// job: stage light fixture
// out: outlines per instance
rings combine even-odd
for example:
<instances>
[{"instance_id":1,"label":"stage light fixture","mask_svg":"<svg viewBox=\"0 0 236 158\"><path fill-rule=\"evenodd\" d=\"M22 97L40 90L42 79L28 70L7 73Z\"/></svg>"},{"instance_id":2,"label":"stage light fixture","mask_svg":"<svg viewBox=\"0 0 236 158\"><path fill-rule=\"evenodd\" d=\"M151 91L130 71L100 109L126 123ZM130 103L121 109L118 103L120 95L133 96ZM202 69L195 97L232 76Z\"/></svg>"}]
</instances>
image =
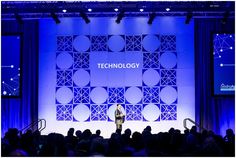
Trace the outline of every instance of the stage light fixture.
<instances>
[{"instance_id":1,"label":"stage light fixture","mask_svg":"<svg viewBox=\"0 0 236 158\"><path fill-rule=\"evenodd\" d=\"M156 16L156 13L151 13L150 15L149 13L149 17L148 24L150 24L151 25Z\"/></svg>"},{"instance_id":2,"label":"stage light fixture","mask_svg":"<svg viewBox=\"0 0 236 158\"><path fill-rule=\"evenodd\" d=\"M82 17L86 24L90 23L90 19L88 18L87 14L81 11L80 12L80 16Z\"/></svg>"},{"instance_id":3,"label":"stage light fixture","mask_svg":"<svg viewBox=\"0 0 236 158\"><path fill-rule=\"evenodd\" d=\"M65 9L63 9L62 12L65 13L68 11Z\"/></svg>"},{"instance_id":4,"label":"stage light fixture","mask_svg":"<svg viewBox=\"0 0 236 158\"><path fill-rule=\"evenodd\" d=\"M188 12L186 16L185 24L189 24L193 16L193 13L192 12Z\"/></svg>"},{"instance_id":5,"label":"stage light fixture","mask_svg":"<svg viewBox=\"0 0 236 158\"><path fill-rule=\"evenodd\" d=\"M57 25L58 24L61 22L58 17L54 12L51 12L51 16Z\"/></svg>"},{"instance_id":6,"label":"stage light fixture","mask_svg":"<svg viewBox=\"0 0 236 158\"><path fill-rule=\"evenodd\" d=\"M230 14L229 11L226 11L224 14L222 20L221 18L221 22L222 24L226 24L228 18Z\"/></svg>"},{"instance_id":7,"label":"stage light fixture","mask_svg":"<svg viewBox=\"0 0 236 158\"><path fill-rule=\"evenodd\" d=\"M170 10L170 8L166 8L166 11L169 12Z\"/></svg>"},{"instance_id":8,"label":"stage light fixture","mask_svg":"<svg viewBox=\"0 0 236 158\"><path fill-rule=\"evenodd\" d=\"M117 8L115 8L114 11L118 12L119 9Z\"/></svg>"},{"instance_id":9,"label":"stage light fixture","mask_svg":"<svg viewBox=\"0 0 236 158\"><path fill-rule=\"evenodd\" d=\"M17 13L15 13L15 17L17 21L19 24L23 24L23 21L21 16Z\"/></svg>"},{"instance_id":10,"label":"stage light fixture","mask_svg":"<svg viewBox=\"0 0 236 158\"><path fill-rule=\"evenodd\" d=\"M90 12L93 10L90 8L87 10Z\"/></svg>"},{"instance_id":11,"label":"stage light fixture","mask_svg":"<svg viewBox=\"0 0 236 158\"><path fill-rule=\"evenodd\" d=\"M117 16L116 23L119 24L124 16L124 11L121 11Z\"/></svg>"},{"instance_id":12,"label":"stage light fixture","mask_svg":"<svg viewBox=\"0 0 236 158\"><path fill-rule=\"evenodd\" d=\"M140 11L141 12L143 12L145 10L141 8Z\"/></svg>"}]
</instances>

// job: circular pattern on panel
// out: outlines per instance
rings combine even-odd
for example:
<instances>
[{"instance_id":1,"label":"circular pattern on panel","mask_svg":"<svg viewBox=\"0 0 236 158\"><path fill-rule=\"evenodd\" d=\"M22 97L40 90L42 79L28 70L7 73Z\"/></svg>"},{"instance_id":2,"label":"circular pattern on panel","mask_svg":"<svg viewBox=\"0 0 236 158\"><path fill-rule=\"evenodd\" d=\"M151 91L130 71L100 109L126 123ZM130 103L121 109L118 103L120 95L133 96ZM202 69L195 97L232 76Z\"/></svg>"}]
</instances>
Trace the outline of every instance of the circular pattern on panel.
<instances>
[{"instance_id":1,"label":"circular pattern on panel","mask_svg":"<svg viewBox=\"0 0 236 158\"><path fill-rule=\"evenodd\" d=\"M111 36L108 41L108 46L110 50L118 52L116 51L122 51L122 49L123 49L125 45L125 40L121 37L123 36L115 35L113 36Z\"/></svg>"},{"instance_id":2,"label":"circular pattern on panel","mask_svg":"<svg viewBox=\"0 0 236 158\"><path fill-rule=\"evenodd\" d=\"M108 97L108 94L105 88L99 87L97 87L93 89L90 93L90 97L94 103L100 104L105 102Z\"/></svg>"},{"instance_id":3,"label":"circular pattern on panel","mask_svg":"<svg viewBox=\"0 0 236 158\"><path fill-rule=\"evenodd\" d=\"M62 104L66 104L70 102L73 98L73 93L71 89L67 87L60 87L62 88L57 89L56 93L56 97L57 101L61 103Z\"/></svg>"},{"instance_id":4,"label":"circular pattern on panel","mask_svg":"<svg viewBox=\"0 0 236 158\"><path fill-rule=\"evenodd\" d=\"M56 59L57 66L61 69L67 69L71 67L73 63L73 57L71 56L72 55L66 52L63 52L61 53L57 56L57 61Z\"/></svg>"},{"instance_id":5,"label":"circular pattern on panel","mask_svg":"<svg viewBox=\"0 0 236 158\"><path fill-rule=\"evenodd\" d=\"M146 35L143 39L143 46L146 51L154 52L155 51L159 48L160 44L160 41L157 36L153 35Z\"/></svg>"},{"instance_id":6,"label":"circular pattern on panel","mask_svg":"<svg viewBox=\"0 0 236 158\"><path fill-rule=\"evenodd\" d=\"M81 35L82 36L76 36L74 40L73 45L76 51L80 52L84 52L88 50L90 47L91 43L89 37Z\"/></svg>"},{"instance_id":7,"label":"circular pattern on panel","mask_svg":"<svg viewBox=\"0 0 236 158\"><path fill-rule=\"evenodd\" d=\"M142 92L139 88L135 87L131 87L127 89L125 93L125 96L126 100L130 103L135 104L141 101L141 100L143 96Z\"/></svg>"},{"instance_id":8,"label":"circular pattern on panel","mask_svg":"<svg viewBox=\"0 0 236 158\"><path fill-rule=\"evenodd\" d=\"M143 74L143 81L146 85L150 86L154 86L158 84L160 80L160 76L158 72L155 70L153 69L150 69L146 70Z\"/></svg>"},{"instance_id":9,"label":"circular pattern on panel","mask_svg":"<svg viewBox=\"0 0 236 158\"><path fill-rule=\"evenodd\" d=\"M115 121L115 111L117 107L117 104L112 104L114 105L111 105L107 111L107 114L109 118L113 121ZM122 105L122 109L121 107L123 114L125 114L125 110Z\"/></svg>"},{"instance_id":10,"label":"circular pattern on panel","mask_svg":"<svg viewBox=\"0 0 236 158\"><path fill-rule=\"evenodd\" d=\"M74 73L73 78L74 83L78 86L85 86L89 83L90 79L90 77L89 72L83 69L80 69L78 70Z\"/></svg>"},{"instance_id":11,"label":"circular pattern on panel","mask_svg":"<svg viewBox=\"0 0 236 158\"><path fill-rule=\"evenodd\" d=\"M167 86L163 88L160 92L160 98L164 103L169 104L170 104L176 101L178 95L176 89L170 86Z\"/></svg>"},{"instance_id":12,"label":"circular pattern on panel","mask_svg":"<svg viewBox=\"0 0 236 158\"><path fill-rule=\"evenodd\" d=\"M161 66L162 66L167 69L171 69L172 68L175 66L176 66L177 62L177 58L175 54L170 52L166 52L162 54L160 58L160 60Z\"/></svg>"},{"instance_id":13,"label":"circular pattern on panel","mask_svg":"<svg viewBox=\"0 0 236 158\"><path fill-rule=\"evenodd\" d=\"M86 105L82 104L78 104L75 108L74 106L73 113L74 118L78 121L82 121L81 122L85 121L89 118L90 114L90 110Z\"/></svg>"},{"instance_id":14,"label":"circular pattern on panel","mask_svg":"<svg viewBox=\"0 0 236 158\"><path fill-rule=\"evenodd\" d=\"M147 105L143 108L142 114L147 121L151 121L152 122L158 119L161 113L160 109L155 104L151 103Z\"/></svg>"}]
</instances>

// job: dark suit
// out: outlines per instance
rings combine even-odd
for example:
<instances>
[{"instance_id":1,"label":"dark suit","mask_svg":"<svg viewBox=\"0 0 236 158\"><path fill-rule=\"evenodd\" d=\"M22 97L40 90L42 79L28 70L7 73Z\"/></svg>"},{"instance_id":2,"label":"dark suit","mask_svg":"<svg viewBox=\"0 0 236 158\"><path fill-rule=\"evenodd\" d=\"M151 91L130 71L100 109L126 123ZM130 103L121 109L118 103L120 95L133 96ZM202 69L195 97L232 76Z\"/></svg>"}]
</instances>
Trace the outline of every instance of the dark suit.
<instances>
[{"instance_id":1,"label":"dark suit","mask_svg":"<svg viewBox=\"0 0 236 158\"><path fill-rule=\"evenodd\" d=\"M115 117L116 129L121 129L122 131L122 124L124 121L123 114L121 110L116 109L115 112Z\"/></svg>"}]
</instances>

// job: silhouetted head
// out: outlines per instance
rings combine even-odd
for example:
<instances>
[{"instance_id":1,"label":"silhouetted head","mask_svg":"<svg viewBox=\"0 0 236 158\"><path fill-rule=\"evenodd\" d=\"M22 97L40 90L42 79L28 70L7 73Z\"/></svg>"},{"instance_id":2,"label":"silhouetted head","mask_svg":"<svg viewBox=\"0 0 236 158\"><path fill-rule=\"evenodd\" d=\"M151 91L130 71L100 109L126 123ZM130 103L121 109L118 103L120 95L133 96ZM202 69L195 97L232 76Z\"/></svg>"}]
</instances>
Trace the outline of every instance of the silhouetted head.
<instances>
[{"instance_id":1,"label":"silhouetted head","mask_svg":"<svg viewBox=\"0 0 236 158\"><path fill-rule=\"evenodd\" d=\"M80 130L77 130L75 134L77 137L81 137L82 133Z\"/></svg>"},{"instance_id":2,"label":"silhouetted head","mask_svg":"<svg viewBox=\"0 0 236 158\"><path fill-rule=\"evenodd\" d=\"M169 129L168 133L170 134L174 134L175 130L173 127Z\"/></svg>"},{"instance_id":3,"label":"silhouetted head","mask_svg":"<svg viewBox=\"0 0 236 158\"><path fill-rule=\"evenodd\" d=\"M67 133L67 136L73 136L74 134L74 128L70 128Z\"/></svg>"},{"instance_id":4,"label":"silhouetted head","mask_svg":"<svg viewBox=\"0 0 236 158\"><path fill-rule=\"evenodd\" d=\"M179 129L175 129L175 134L181 134L181 131Z\"/></svg>"},{"instance_id":5,"label":"silhouetted head","mask_svg":"<svg viewBox=\"0 0 236 158\"><path fill-rule=\"evenodd\" d=\"M151 126L147 126L145 129L149 132L151 132Z\"/></svg>"},{"instance_id":6,"label":"silhouetted head","mask_svg":"<svg viewBox=\"0 0 236 158\"><path fill-rule=\"evenodd\" d=\"M129 128L124 131L125 135L126 135L130 137L131 135L131 130Z\"/></svg>"},{"instance_id":7,"label":"silhouetted head","mask_svg":"<svg viewBox=\"0 0 236 158\"><path fill-rule=\"evenodd\" d=\"M33 134L34 136L39 137L41 134L39 130L36 130Z\"/></svg>"},{"instance_id":8,"label":"silhouetted head","mask_svg":"<svg viewBox=\"0 0 236 158\"><path fill-rule=\"evenodd\" d=\"M189 129L185 129L184 132L185 135L189 134Z\"/></svg>"},{"instance_id":9,"label":"silhouetted head","mask_svg":"<svg viewBox=\"0 0 236 158\"><path fill-rule=\"evenodd\" d=\"M117 104L117 109L121 110L122 107L121 104Z\"/></svg>"},{"instance_id":10,"label":"silhouetted head","mask_svg":"<svg viewBox=\"0 0 236 158\"><path fill-rule=\"evenodd\" d=\"M233 136L234 134L233 130L231 129L227 129L226 131L226 135L229 136Z\"/></svg>"},{"instance_id":11,"label":"silhouetted head","mask_svg":"<svg viewBox=\"0 0 236 158\"><path fill-rule=\"evenodd\" d=\"M197 127L196 126L192 126L191 131L190 129L190 133L194 134L195 133L197 132Z\"/></svg>"},{"instance_id":12,"label":"silhouetted head","mask_svg":"<svg viewBox=\"0 0 236 158\"><path fill-rule=\"evenodd\" d=\"M29 128L26 132L27 135L32 135L32 130L30 129Z\"/></svg>"},{"instance_id":13,"label":"silhouetted head","mask_svg":"<svg viewBox=\"0 0 236 158\"><path fill-rule=\"evenodd\" d=\"M19 131L18 130L17 128L9 128L6 134L6 135L13 136L17 136Z\"/></svg>"},{"instance_id":14,"label":"silhouetted head","mask_svg":"<svg viewBox=\"0 0 236 158\"><path fill-rule=\"evenodd\" d=\"M209 131L208 132L208 136L214 136L216 134L211 130Z\"/></svg>"},{"instance_id":15,"label":"silhouetted head","mask_svg":"<svg viewBox=\"0 0 236 158\"><path fill-rule=\"evenodd\" d=\"M92 134L90 130L88 129L87 129L83 131L82 135L84 139L89 139L90 138Z\"/></svg>"},{"instance_id":16,"label":"silhouetted head","mask_svg":"<svg viewBox=\"0 0 236 158\"><path fill-rule=\"evenodd\" d=\"M96 130L96 135L99 136L100 136L101 132L100 130Z\"/></svg>"}]
</instances>

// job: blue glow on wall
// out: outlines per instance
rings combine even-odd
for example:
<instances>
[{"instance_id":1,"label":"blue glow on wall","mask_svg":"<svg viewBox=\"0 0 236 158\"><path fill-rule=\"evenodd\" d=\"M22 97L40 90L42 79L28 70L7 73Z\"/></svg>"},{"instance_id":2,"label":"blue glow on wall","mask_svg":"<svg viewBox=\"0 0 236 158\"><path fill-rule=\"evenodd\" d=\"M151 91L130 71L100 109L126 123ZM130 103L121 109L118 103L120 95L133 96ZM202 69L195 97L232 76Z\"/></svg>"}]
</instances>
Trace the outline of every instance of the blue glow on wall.
<instances>
[{"instance_id":1,"label":"blue glow on wall","mask_svg":"<svg viewBox=\"0 0 236 158\"><path fill-rule=\"evenodd\" d=\"M176 46L176 35L170 35L152 34L150 35L119 35L120 39L115 35L97 36L83 35L61 36L57 36L57 56L58 60L57 68L56 105L60 107L64 104L69 104L73 105L82 103L90 105L91 113L90 120L94 121L98 119L95 115L105 114L108 107L104 105L117 103L126 104L126 112L127 110L126 120L150 120L143 118L141 111L144 109L143 104L154 103L158 107L165 107L165 104L171 104L172 113L177 113L177 107L172 103L177 104L177 94L178 92L176 78L177 59ZM154 121L167 120L176 120L178 117L168 117L161 113L159 119ZM57 117L57 121L70 121L73 119L65 119L69 116L64 114L64 117ZM137 97L141 97L138 100L139 105L128 105L136 102L129 101ZM148 85L148 80L158 79L154 85ZM150 42L146 39L144 45L141 40L149 37ZM94 110L94 107L98 107L106 111ZM93 92L100 88L104 93ZM61 116L61 107L56 114ZM109 117L103 117L102 121L107 121ZM103 101L98 102L99 98L104 98ZM114 64L120 64L120 67L112 65ZM157 42L157 46L155 43L149 44L153 41ZM141 95L136 95L137 90ZM120 50L118 53L112 50ZM151 37L156 37L156 41L153 39ZM113 42L108 42L111 38ZM152 72L147 75L147 71ZM121 47L118 43L122 43ZM136 89L132 91L129 89ZM144 51L141 50L145 47ZM145 72L145 78L143 78ZM145 81L147 84L143 84ZM71 110L69 113L72 114Z\"/></svg>"},{"instance_id":2,"label":"blue glow on wall","mask_svg":"<svg viewBox=\"0 0 236 158\"><path fill-rule=\"evenodd\" d=\"M40 20L40 39L39 84L39 117L46 118L49 124L54 128L45 130L46 132L55 131L55 126L60 128L59 132L66 133L68 127L75 127L79 126L83 129L90 128L90 129L101 128L108 135L115 130L114 119L114 111L117 103L121 104L126 115L126 121L124 125L137 131L141 130L147 125L154 125L157 130L166 130L172 127L182 129L182 120L187 117L194 119L194 79L193 24L187 25L184 24L184 18L168 18L157 18L150 27L147 23L147 18L124 18L120 24L116 24L114 18L91 18L91 24L85 24L82 19L74 18L65 18L60 25L55 25L52 20ZM182 78L187 78L191 80L186 83L181 83ZM144 27L139 28L140 24ZM173 21L170 23L165 21Z\"/></svg>"},{"instance_id":3,"label":"blue glow on wall","mask_svg":"<svg viewBox=\"0 0 236 158\"><path fill-rule=\"evenodd\" d=\"M1 82L1 94L2 96L13 97L19 97L20 93L20 68L21 40L20 36L16 35L11 35L7 36L3 35L2 37L1 35Z\"/></svg>"},{"instance_id":4,"label":"blue glow on wall","mask_svg":"<svg viewBox=\"0 0 236 158\"><path fill-rule=\"evenodd\" d=\"M234 95L235 91L235 35L233 34L214 34L213 37L213 49L214 75L214 94L217 95L230 95L228 94Z\"/></svg>"}]
</instances>

